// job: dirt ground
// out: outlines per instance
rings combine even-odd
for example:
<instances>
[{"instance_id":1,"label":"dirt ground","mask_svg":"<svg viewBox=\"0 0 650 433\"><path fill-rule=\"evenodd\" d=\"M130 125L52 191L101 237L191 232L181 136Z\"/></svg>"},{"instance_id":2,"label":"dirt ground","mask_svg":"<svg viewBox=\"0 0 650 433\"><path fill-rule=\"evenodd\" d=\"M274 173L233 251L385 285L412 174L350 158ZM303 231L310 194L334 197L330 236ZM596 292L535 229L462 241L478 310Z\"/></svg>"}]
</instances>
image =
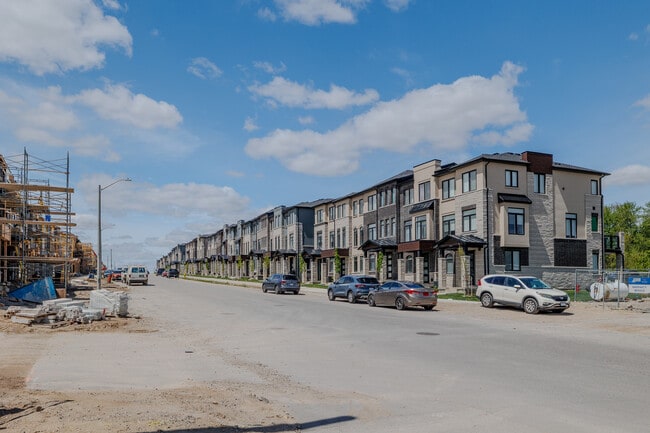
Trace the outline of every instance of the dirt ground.
<instances>
[{"instance_id":1,"label":"dirt ground","mask_svg":"<svg viewBox=\"0 0 650 433\"><path fill-rule=\"evenodd\" d=\"M48 325L23 325L11 323L0 308L0 338L14 341L11 351L0 350L0 431L53 433L120 432L157 432L162 431L204 433L265 432L281 432L302 431L301 427L282 406L272 401L273 390L267 385L240 383L207 383L185 388L133 392L115 391L95 391L59 392L32 390L26 387L31 367L39 357L44 343L55 333L124 332L128 333L156 332L155 326L146 318L132 317L111 317L104 321L55 327ZM604 329L609 331L650 336L650 313L650 302L623 302L617 308L616 304L574 303L566 313L530 316L511 308L482 309L477 302L441 301L436 309L472 319L519 320L570 329ZM88 291L72 292L72 297L82 299L88 296ZM29 338L21 339L18 345L15 340L28 333Z\"/></svg>"},{"instance_id":2,"label":"dirt ground","mask_svg":"<svg viewBox=\"0 0 650 433\"><path fill-rule=\"evenodd\" d=\"M0 307L0 339L28 335L21 344L11 344L12 350L3 350L0 343L0 431L32 433L143 432L190 432L194 433L281 432L300 431L300 427L284 409L264 397L265 389L264 385L241 383L210 383L184 388L147 391L99 391L58 392L28 389L26 385L32 365L36 362L47 339L55 333L123 332L132 333L156 332L155 327L146 319L135 317L112 317L88 324L71 324L56 326L36 324L29 326L10 322ZM68 294L75 299L88 299L88 290L79 290ZM123 285L118 290L126 290Z\"/></svg>"}]
</instances>

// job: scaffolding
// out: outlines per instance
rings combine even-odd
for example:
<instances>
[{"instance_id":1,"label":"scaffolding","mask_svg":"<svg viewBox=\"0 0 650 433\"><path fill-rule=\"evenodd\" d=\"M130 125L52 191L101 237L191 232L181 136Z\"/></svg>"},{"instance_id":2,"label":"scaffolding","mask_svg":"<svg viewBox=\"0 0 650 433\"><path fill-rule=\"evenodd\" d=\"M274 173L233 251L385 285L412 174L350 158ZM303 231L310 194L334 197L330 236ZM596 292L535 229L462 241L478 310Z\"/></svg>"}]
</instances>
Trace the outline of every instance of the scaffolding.
<instances>
[{"instance_id":1,"label":"scaffolding","mask_svg":"<svg viewBox=\"0 0 650 433\"><path fill-rule=\"evenodd\" d=\"M54 160L44 160L28 154L26 150L20 155L0 157L0 283L20 286L50 275L58 286L68 287L70 274L70 266L75 260L73 256L74 238L69 229L75 225L71 220L71 195L74 191L69 184L69 153L64 159Z\"/></svg>"}]
</instances>

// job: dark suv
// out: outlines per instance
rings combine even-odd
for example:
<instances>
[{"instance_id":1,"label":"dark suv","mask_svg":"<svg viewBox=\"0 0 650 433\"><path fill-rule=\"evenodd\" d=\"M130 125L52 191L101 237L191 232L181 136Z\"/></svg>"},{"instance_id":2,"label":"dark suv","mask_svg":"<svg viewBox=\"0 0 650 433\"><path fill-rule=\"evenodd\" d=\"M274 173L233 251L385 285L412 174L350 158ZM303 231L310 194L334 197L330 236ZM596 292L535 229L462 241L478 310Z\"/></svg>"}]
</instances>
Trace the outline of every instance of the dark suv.
<instances>
[{"instance_id":1,"label":"dark suv","mask_svg":"<svg viewBox=\"0 0 650 433\"><path fill-rule=\"evenodd\" d=\"M262 282L262 290L265 294L269 290L273 290L277 294L281 294L285 292L293 292L294 294L298 294L300 290L300 283L295 275L291 274L274 274Z\"/></svg>"},{"instance_id":2,"label":"dark suv","mask_svg":"<svg viewBox=\"0 0 650 433\"><path fill-rule=\"evenodd\" d=\"M176 269L169 269L167 272L167 278L179 278L179 271Z\"/></svg>"},{"instance_id":3,"label":"dark suv","mask_svg":"<svg viewBox=\"0 0 650 433\"><path fill-rule=\"evenodd\" d=\"M364 275L345 275L335 282L329 285L328 290L328 297L330 301L334 301L338 297L342 297L347 298L348 302L353 303L360 299L366 299L370 289L379 287L380 284L376 277Z\"/></svg>"}]
</instances>

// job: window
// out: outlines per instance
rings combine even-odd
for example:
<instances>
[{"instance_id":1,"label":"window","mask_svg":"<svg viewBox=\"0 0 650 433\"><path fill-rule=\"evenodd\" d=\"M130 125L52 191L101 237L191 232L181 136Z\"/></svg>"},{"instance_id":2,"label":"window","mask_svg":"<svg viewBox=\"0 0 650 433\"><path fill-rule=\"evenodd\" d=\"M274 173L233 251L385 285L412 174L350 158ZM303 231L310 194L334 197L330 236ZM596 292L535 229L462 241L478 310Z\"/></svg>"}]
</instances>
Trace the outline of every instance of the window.
<instances>
[{"instance_id":1,"label":"window","mask_svg":"<svg viewBox=\"0 0 650 433\"><path fill-rule=\"evenodd\" d=\"M427 182L423 182L418 185L419 195L418 199L420 202L425 201L430 199L430 183L428 180Z\"/></svg>"},{"instance_id":2,"label":"window","mask_svg":"<svg viewBox=\"0 0 650 433\"><path fill-rule=\"evenodd\" d=\"M598 195L599 193L599 184L597 180L591 180L591 194L594 195Z\"/></svg>"},{"instance_id":3,"label":"window","mask_svg":"<svg viewBox=\"0 0 650 433\"><path fill-rule=\"evenodd\" d=\"M455 180L453 177L452 179L444 180L442 183L442 197L443 199L447 199L451 198L455 196Z\"/></svg>"},{"instance_id":4,"label":"window","mask_svg":"<svg viewBox=\"0 0 650 433\"><path fill-rule=\"evenodd\" d=\"M520 251L516 250L505 250L505 267L506 271L521 271Z\"/></svg>"},{"instance_id":5,"label":"window","mask_svg":"<svg viewBox=\"0 0 650 433\"><path fill-rule=\"evenodd\" d=\"M372 195L368 197L368 211L372 211L376 210L376 195Z\"/></svg>"},{"instance_id":6,"label":"window","mask_svg":"<svg viewBox=\"0 0 650 433\"><path fill-rule=\"evenodd\" d=\"M476 190L477 188L477 170L473 170L462 174L462 191L463 193Z\"/></svg>"},{"instance_id":7,"label":"window","mask_svg":"<svg viewBox=\"0 0 650 433\"><path fill-rule=\"evenodd\" d=\"M353 246L356 247L359 245L358 242L358 230L359 229L355 228L353 230Z\"/></svg>"},{"instance_id":8,"label":"window","mask_svg":"<svg viewBox=\"0 0 650 433\"><path fill-rule=\"evenodd\" d=\"M505 170L505 186L508 187L518 187L518 171L510 170Z\"/></svg>"},{"instance_id":9,"label":"window","mask_svg":"<svg viewBox=\"0 0 650 433\"><path fill-rule=\"evenodd\" d=\"M446 274L454 274L454 259L452 254L448 253L445 257L445 261L446 267L445 265L446 270Z\"/></svg>"},{"instance_id":10,"label":"window","mask_svg":"<svg viewBox=\"0 0 650 433\"><path fill-rule=\"evenodd\" d=\"M358 210L358 203L359 202L355 201L353 203L353 216L357 216Z\"/></svg>"},{"instance_id":11,"label":"window","mask_svg":"<svg viewBox=\"0 0 650 433\"><path fill-rule=\"evenodd\" d=\"M383 207L387 205L387 199L386 201L387 196L387 192L385 191L381 191L379 194L379 207Z\"/></svg>"},{"instance_id":12,"label":"window","mask_svg":"<svg viewBox=\"0 0 650 433\"><path fill-rule=\"evenodd\" d=\"M426 239L427 234L426 217L427 216L420 216L415 218L415 239Z\"/></svg>"},{"instance_id":13,"label":"window","mask_svg":"<svg viewBox=\"0 0 650 433\"><path fill-rule=\"evenodd\" d=\"M597 250L592 252L592 269L594 270L598 270L599 268L599 253Z\"/></svg>"},{"instance_id":14,"label":"window","mask_svg":"<svg viewBox=\"0 0 650 433\"><path fill-rule=\"evenodd\" d=\"M355 273L358 272L358 257L355 256L353 259L353 270Z\"/></svg>"},{"instance_id":15,"label":"window","mask_svg":"<svg viewBox=\"0 0 650 433\"><path fill-rule=\"evenodd\" d=\"M525 217L524 209L516 208L508 208L508 234L515 235L524 235L524 215Z\"/></svg>"},{"instance_id":16,"label":"window","mask_svg":"<svg viewBox=\"0 0 650 433\"><path fill-rule=\"evenodd\" d=\"M599 217L597 213L592 213L591 216L591 228L592 232L599 232L599 222L598 224Z\"/></svg>"},{"instance_id":17,"label":"window","mask_svg":"<svg viewBox=\"0 0 650 433\"><path fill-rule=\"evenodd\" d=\"M362 258L360 258L359 263L359 270L360 272L364 272L364 261L366 261Z\"/></svg>"},{"instance_id":18,"label":"window","mask_svg":"<svg viewBox=\"0 0 650 433\"><path fill-rule=\"evenodd\" d=\"M408 255L406 258L405 269L406 267L405 272L408 273L413 273L414 271L413 261L413 257L412 255Z\"/></svg>"},{"instance_id":19,"label":"window","mask_svg":"<svg viewBox=\"0 0 650 433\"><path fill-rule=\"evenodd\" d=\"M541 174L535 173L534 176L534 193L545 194L546 179L545 174Z\"/></svg>"},{"instance_id":20,"label":"window","mask_svg":"<svg viewBox=\"0 0 650 433\"><path fill-rule=\"evenodd\" d=\"M329 234L329 248L331 249L335 248L335 235L334 231L331 231Z\"/></svg>"},{"instance_id":21,"label":"window","mask_svg":"<svg viewBox=\"0 0 650 433\"><path fill-rule=\"evenodd\" d=\"M376 271L376 256L374 253L370 253L372 254L369 254L369 271L372 272Z\"/></svg>"},{"instance_id":22,"label":"window","mask_svg":"<svg viewBox=\"0 0 650 433\"><path fill-rule=\"evenodd\" d=\"M455 234L455 215L451 214L453 215L449 215L443 216L442 221L442 235L444 236L452 234L452 235Z\"/></svg>"},{"instance_id":23,"label":"window","mask_svg":"<svg viewBox=\"0 0 650 433\"><path fill-rule=\"evenodd\" d=\"M463 231L466 232L470 231L474 231L477 229L476 210L475 208L472 209L464 210L462 214Z\"/></svg>"},{"instance_id":24,"label":"window","mask_svg":"<svg viewBox=\"0 0 650 433\"><path fill-rule=\"evenodd\" d=\"M414 189L412 188L408 188L410 189L405 190L403 196L403 204L406 205L412 204L414 201Z\"/></svg>"},{"instance_id":25,"label":"window","mask_svg":"<svg viewBox=\"0 0 650 433\"><path fill-rule=\"evenodd\" d=\"M316 245L317 249L322 250L323 246L323 233L320 231L318 231L316 237Z\"/></svg>"},{"instance_id":26,"label":"window","mask_svg":"<svg viewBox=\"0 0 650 433\"><path fill-rule=\"evenodd\" d=\"M376 224L374 223L368 225L368 240L376 240L377 238L377 231Z\"/></svg>"},{"instance_id":27,"label":"window","mask_svg":"<svg viewBox=\"0 0 650 433\"><path fill-rule=\"evenodd\" d=\"M331 220L331 221L335 219L335 207L333 206L332 205L329 209L329 220Z\"/></svg>"},{"instance_id":28,"label":"window","mask_svg":"<svg viewBox=\"0 0 650 433\"><path fill-rule=\"evenodd\" d=\"M409 220L404 222L404 242L409 242L413 240L412 237L412 222Z\"/></svg>"},{"instance_id":29,"label":"window","mask_svg":"<svg viewBox=\"0 0 650 433\"><path fill-rule=\"evenodd\" d=\"M337 248L341 247L341 229L337 229L336 232L336 246Z\"/></svg>"},{"instance_id":30,"label":"window","mask_svg":"<svg viewBox=\"0 0 650 433\"><path fill-rule=\"evenodd\" d=\"M396 232L396 219L397 218L393 217L391 219L390 236L395 236Z\"/></svg>"},{"instance_id":31,"label":"window","mask_svg":"<svg viewBox=\"0 0 650 433\"><path fill-rule=\"evenodd\" d=\"M360 229L359 227L359 239L361 244L363 244L365 239L364 236L364 230L362 226Z\"/></svg>"},{"instance_id":32,"label":"window","mask_svg":"<svg viewBox=\"0 0 650 433\"><path fill-rule=\"evenodd\" d=\"M344 227L341 229L342 233L342 240L341 247L343 248L347 248L347 239L346 241L347 236L346 227Z\"/></svg>"},{"instance_id":33,"label":"window","mask_svg":"<svg viewBox=\"0 0 650 433\"><path fill-rule=\"evenodd\" d=\"M386 225L385 220L381 220L380 222L379 233L379 237L381 238L386 237Z\"/></svg>"},{"instance_id":34,"label":"window","mask_svg":"<svg viewBox=\"0 0 650 433\"><path fill-rule=\"evenodd\" d=\"M361 199L359 201L359 213L360 215L364 213L364 201L365 200Z\"/></svg>"},{"instance_id":35,"label":"window","mask_svg":"<svg viewBox=\"0 0 650 433\"><path fill-rule=\"evenodd\" d=\"M577 238L577 214L573 213L567 213L566 216L566 237L569 238Z\"/></svg>"}]
</instances>

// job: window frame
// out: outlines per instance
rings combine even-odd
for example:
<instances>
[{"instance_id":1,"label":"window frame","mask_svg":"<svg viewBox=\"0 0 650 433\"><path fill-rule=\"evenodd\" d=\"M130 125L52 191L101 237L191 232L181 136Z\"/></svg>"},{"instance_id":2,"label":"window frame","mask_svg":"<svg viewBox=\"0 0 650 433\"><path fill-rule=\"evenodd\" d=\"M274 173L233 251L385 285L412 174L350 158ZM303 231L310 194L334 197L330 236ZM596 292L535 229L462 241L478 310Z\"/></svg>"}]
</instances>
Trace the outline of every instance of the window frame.
<instances>
[{"instance_id":1,"label":"window frame","mask_svg":"<svg viewBox=\"0 0 650 433\"><path fill-rule=\"evenodd\" d=\"M475 169L462 173L462 192L465 193L477 190L477 170Z\"/></svg>"},{"instance_id":2,"label":"window frame","mask_svg":"<svg viewBox=\"0 0 650 433\"><path fill-rule=\"evenodd\" d=\"M469 209L463 210L462 215L462 232L472 232L477 230L477 215L476 208L471 208Z\"/></svg>"},{"instance_id":3,"label":"window frame","mask_svg":"<svg viewBox=\"0 0 650 433\"><path fill-rule=\"evenodd\" d=\"M519 172L516 170L506 169L505 172L505 186L508 187L517 188L519 187L518 182L518 176Z\"/></svg>"},{"instance_id":4,"label":"window frame","mask_svg":"<svg viewBox=\"0 0 650 433\"><path fill-rule=\"evenodd\" d=\"M454 197L455 195L455 178L451 178L449 179L443 180L441 184L442 192L442 199L449 199Z\"/></svg>"},{"instance_id":5,"label":"window frame","mask_svg":"<svg viewBox=\"0 0 650 433\"><path fill-rule=\"evenodd\" d=\"M512 208L507 208L508 230L508 235L525 235L525 209L521 208Z\"/></svg>"},{"instance_id":6,"label":"window frame","mask_svg":"<svg viewBox=\"0 0 650 433\"><path fill-rule=\"evenodd\" d=\"M577 213L565 213L565 234L566 238L571 239L577 239Z\"/></svg>"},{"instance_id":7,"label":"window frame","mask_svg":"<svg viewBox=\"0 0 650 433\"><path fill-rule=\"evenodd\" d=\"M542 173L534 173L534 185L533 192L535 193L542 194L546 194L546 175Z\"/></svg>"}]
</instances>

